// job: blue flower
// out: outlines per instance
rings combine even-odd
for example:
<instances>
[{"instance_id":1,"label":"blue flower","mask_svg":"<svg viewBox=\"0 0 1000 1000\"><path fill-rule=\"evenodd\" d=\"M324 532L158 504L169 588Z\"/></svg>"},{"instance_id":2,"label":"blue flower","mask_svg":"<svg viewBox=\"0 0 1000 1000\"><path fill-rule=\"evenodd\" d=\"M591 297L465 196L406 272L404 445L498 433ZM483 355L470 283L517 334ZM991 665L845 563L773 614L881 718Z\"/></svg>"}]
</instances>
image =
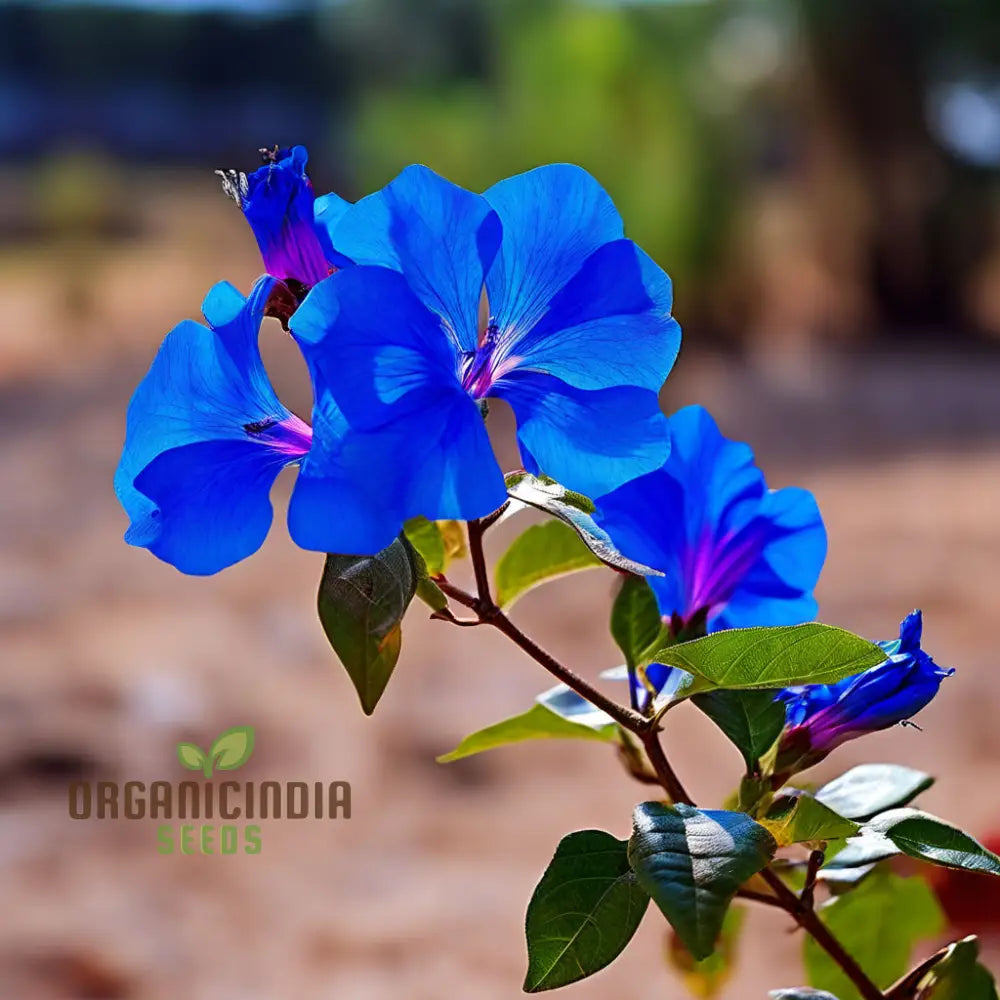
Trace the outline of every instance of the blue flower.
<instances>
[{"instance_id":1,"label":"blue flower","mask_svg":"<svg viewBox=\"0 0 1000 1000\"><path fill-rule=\"evenodd\" d=\"M814 619L817 606L812 594L825 558L827 545L824 525L812 494L796 487L770 491L749 447L724 438L710 414L702 407L691 405L670 417L671 452L662 467L598 499L595 517L624 555L662 572L664 576L648 578L663 615L672 620L675 631L795 624Z\"/></svg>"},{"instance_id":2,"label":"blue flower","mask_svg":"<svg viewBox=\"0 0 1000 1000\"><path fill-rule=\"evenodd\" d=\"M889 659L865 672L832 685L810 685L788 688L779 695L786 708L786 728L780 744L776 770L783 775L816 764L844 741L907 721L929 704L939 690L941 679L954 673L954 669L941 668L921 649L922 615L917 609L902 621L898 640L877 642Z\"/></svg>"},{"instance_id":3,"label":"blue flower","mask_svg":"<svg viewBox=\"0 0 1000 1000\"><path fill-rule=\"evenodd\" d=\"M420 165L407 168L388 186L346 210L334 232L337 249L359 265L338 272L315 287L290 321L317 385L314 422L318 443L326 414L340 413L348 425L347 442L338 447L341 462L350 450L363 456L352 472L379 501L337 516L340 547L370 553L389 543L409 516L470 519L489 514L506 500L504 484L481 418L481 406L496 396L514 410L523 464L589 496L601 494L661 465L670 445L656 395L676 356L681 333L671 315L670 279L632 242L623 238L622 222L609 197L586 171L570 165L549 165L498 183L482 196L460 189ZM323 512L300 491L289 515L304 535ZM314 448L302 469L322 476L326 459ZM484 291L490 318L480 321Z\"/></svg>"},{"instance_id":4,"label":"blue flower","mask_svg":"<svg viewBox=\"0 0 1000 1000\"><path fill-rule=\"evenodd\" d=\"M275 279L265 277L256 283L248 300L226 282L214 286L202 307L209 328L193 321L183 321L168 334L144 379L135 391L128 410L126 438L115 480L116 494L132 521L125 537L131 544L142 546L188 574L211 574L255 552L261 545L273 520L269 491L280 469L305 457L311 447L312 429L281 404L265 374L257 342L259 328Z\"/></svg>"},{"instance_id":5,"label":"blue flower","mask_svg":"<svg viewBox=\"0 0 1000 1000\"><path fill-rule=\"evenodd\" d=\"M265 164L249 175L232 170L216 172L222 177L223 189L242 209L257 240L267 273L294 285L293 291L298 298L310 287L325 278L337 267L346 263L346 259L335 251L330 236L331 231L350 204L332 193L317 199L305 170L309 154L302 145L288 149L261 150Z\"/></svg>"}]
</instances>

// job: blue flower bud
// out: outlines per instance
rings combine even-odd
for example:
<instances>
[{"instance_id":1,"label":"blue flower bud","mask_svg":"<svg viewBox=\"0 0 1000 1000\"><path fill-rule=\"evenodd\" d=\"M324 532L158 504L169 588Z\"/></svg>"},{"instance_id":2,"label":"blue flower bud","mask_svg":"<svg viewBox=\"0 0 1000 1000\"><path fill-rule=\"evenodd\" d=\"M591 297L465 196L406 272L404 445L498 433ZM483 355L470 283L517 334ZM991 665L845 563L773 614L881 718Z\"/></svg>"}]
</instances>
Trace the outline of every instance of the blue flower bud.
<instances>
[{"instance_id":1,"label":"blue flower bud","mask_svg":"<svg viewBox=\"0 0 1000 1000\"><path fill-rule=\"evenodd\" d=\"M348 206L334 194L316 199L306 168L308 153L304 146L295 146L290 149L261 150L265 164L249 175L234 171L216 171L222 178L223 189L241 208L255 235L268 274L300 287L292 290L301 293L329 275L341 261L332 246L328 230Z\"/></svg>"},{"instance_id":2,"label":"blue flower bud","mask_svg":"<svg viewBox=\"0 0 1000 1000\"><path fill-rule=\"evenodd\" d=\"M810 685L788 688L778 696L786 706L786 728L779 747L776 772L784 776L811 766L826 757L833 749L850 739L907 721L929 704L938 691L941 679L952 674L954 670L939 667L920 647L922 614L918 609L902 620L899 639L877 643L889 657L884 662L860 674L831 685Z\"/></svg>"}]
</instances>

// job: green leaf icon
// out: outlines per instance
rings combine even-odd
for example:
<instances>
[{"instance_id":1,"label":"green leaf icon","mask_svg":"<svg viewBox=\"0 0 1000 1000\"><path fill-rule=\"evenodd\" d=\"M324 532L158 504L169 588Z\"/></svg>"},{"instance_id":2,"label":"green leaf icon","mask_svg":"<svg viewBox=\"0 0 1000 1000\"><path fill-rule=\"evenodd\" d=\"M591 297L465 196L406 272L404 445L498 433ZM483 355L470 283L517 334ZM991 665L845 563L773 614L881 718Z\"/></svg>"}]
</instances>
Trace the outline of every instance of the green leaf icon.
<instances>
[{"instance_id":1,"label":"green leaf icon","mask_svg":"<svg viewBox=\"0 0 1000 1000\"><path fill-rule=\"evenodd\" d=\"M227 770L234 770L245 764L252 754L254 747L254 730L252 726L238 726L229 729L224 732L216 739L211 748L210 755L216 769Z\"/></svg>"},{"instance_id":2,"label":"green leaf icon","mask_svg":"<svg viewBox=\"0 0 1000 1000\"><path fill-rule=\"evenodd\" d=\"M203 770L208 761L207 757L201 749L195 744L187 742L182 742L177 745L177 754L180 764L187 769L199 771Z\"/></svg>"}]
</instances>

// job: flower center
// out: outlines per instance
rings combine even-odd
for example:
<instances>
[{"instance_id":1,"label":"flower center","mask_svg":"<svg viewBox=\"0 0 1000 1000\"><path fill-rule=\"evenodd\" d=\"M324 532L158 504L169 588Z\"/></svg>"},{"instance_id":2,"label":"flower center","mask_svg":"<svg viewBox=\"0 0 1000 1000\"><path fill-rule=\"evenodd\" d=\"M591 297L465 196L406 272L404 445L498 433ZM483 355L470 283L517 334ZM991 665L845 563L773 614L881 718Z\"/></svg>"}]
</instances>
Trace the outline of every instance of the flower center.
<instances>
[{"instance_id":1,"label":"flower center","mask_svg":"<svg viewBox=\"0 0 1000 1000\"><path fill-rule=\"evenodd\" d=\"M493 358L498 336L498 328L492 316L476 350L464 352L460 360L460 370L462 387L475 399L482 399L490 390L495 374L493 367Z\"/></svg>"}]
</instances>

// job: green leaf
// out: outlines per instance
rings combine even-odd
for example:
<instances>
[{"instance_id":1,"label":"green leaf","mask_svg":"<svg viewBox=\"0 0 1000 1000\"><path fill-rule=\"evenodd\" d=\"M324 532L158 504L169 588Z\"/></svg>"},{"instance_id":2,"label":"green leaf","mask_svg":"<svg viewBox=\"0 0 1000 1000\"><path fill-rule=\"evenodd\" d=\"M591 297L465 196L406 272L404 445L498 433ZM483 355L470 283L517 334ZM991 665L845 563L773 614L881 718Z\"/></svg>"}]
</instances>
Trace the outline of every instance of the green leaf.
<instances>
[{"instance_id":1,"label":"green leaf","mask_svg":"<svg viewBox=\"0 0 1000 1000\"><path fill-rule=\"evenodd\" d=\"M911 857L941 866L996 875L1000 875L1000 858L975 839L958 828L929 814L911 808L900 808L881 813L868 823L863 830L865 834L885 837L898 849Z\"/></svg>"},{"instance_id":2,"label":"green leaf","mask_svg":"<svg viewBox=\"0 0 1000 1000\"><path fill-rule=\"evenodd\" d=\"M720 631L696 640L665 647L652 655L654 661L684 669L713 686L736 689L757 688L777 688L804 683L831 683L865 670L884 661L887 656L879 647L844 630L818 622L794 626L758 627Z\"/></svg>"},{"instance_id":3,"label":"green leaf","mask_svg":"<svg viewBox=\"0 0 1000 1000\"><path fill-rule=\"evenodd\" d=\"M583 543L578 535L566 524L556 519L531 526L514 541L497 563L495 570L497 601L501 607L508 608L526 591L548 580L576 571L602 566L601 562Z\"/></svg>"},{"instance_id":4,"label":"green leaf","mask_svg":"<svg viewBox=\"0 0 1000 1000\"><path fill-rule=\"evenodd\" d=\"M785 721L785 709L782 703L775 700L776 693L773 689L739 691L722 689L696 694L692 699L693 703L716 724L741 753L745 762L748 775L758 774L760 759L773 745L783 730Z\"/></svg>"},{"instance_id":5,"label":"green leaf","mask_svg":"<svg viewBox=\"0 0 1000 1000\"><path fill-rule=\"evenodd\" d=\"M225 770L233 770L239 768L248 761L253 752L254 746L254 728L250 726L238 726L231 728L220 734L211 747L210 754L216 769Z\"/></svg>"},{"instance_id":6,"label":"green leaf","mask_svg":"<svg viewBox=\"0 0 1000 1000\"><path fill-rule=\"evenodd\" d=\"M851 769L822 787L816 794L816 798L840 814L851 819L862 821L886 810L905 805L934 783L934 778L923 772L896 764L862 764Z\"/></svg>"},{"instance_id":7,"label":"green leaf","mask_svg":"<svg viewBox=\"0 0 1000 1000\"><path fill-rule=\"evenodd\" d=\"M534 739L580 739L604 742L614 742L617 738L617 726L612 723L596 727L571 721L540 704L536 704L526 712L494 724L465 737L454 750L437 758L438 763L447 763L498 747Z\"/></svg>"},{"instance_id":8,"label":"green leaf","mask_svg":"<svg viewBox=\"0 0 1000 1000\"><path fill-rule=\"evenodd\" d=\"M202 771L209 758L196 744L185 742L177 743L177 753L178 759L182 766L191 770Z\"/></svg>"},{"instance_id":9,"label":"green leaf","mask_svg":"<svg viewBox=\"0 0 1000 1000\"><path fill-rule=\"evenodd\" d=\"M847 839L845 846L835 854L830 856L822 871L826 873L832 870L839 871L862 868L902 853L888 838L863 826L859 835ZM847 876L835 876L845 880Z\"/></svg>"},{"instance_id":10,"label":"green leaf","mask_svg":"<svg viewBox=\"0 0 1000 1000\"><path fill-rule=\"evenodd\" d=\"M797 988L775 990L769 993L770 1000L839 1000L832 994L825 991L815 990L808 987L795 987Z\"/></svg>"},{"instance_id":11,"label":"green leaf","mask_svg":"<svg viewBox=\"0 0 1000 1000\"><path fill-rule=\"evenodd\" d=\"M613 568L639 576L663 576L661 572L627 558L615 547L609 535L597 525L592 516L595 509L593 502L583 495L567 489L547 477L537 477L525 472L516 472L506 476L507 492L512 499L545 512L565 522L576 531L584 543L600 561Z\"/></svg>"},{"instance_id":12,"label":"green leaf","mask_svg":"<svg viewBox=\"0 0 1000 1000\"><path fill-rule=\"evenodd\" d=\"M622 952L633 936L648 906L649 896L641 887L628 862L627 844L602 831L588 830L572 833L564 838L534 892L528 907L525 926L529 961L523 991L531 993L554 989L587 977L604 968Z\"/></svg>"},{"instance_id":13,"label":"green leaf","mask_svg":"<svg viewBox=\"0 0 1000 1000\"><path fill-rule=\"evenodd\" d=\"M729 905L739 887L768 863L776 847L774 839L765 829L743 813L702 810L682 804L670 806L655 802L645 802L636 807L633 818L633 831L629 844L629 860L643 887L652 897L695 959L702 960L714 950Z\"/></svg>"},{"instance_id":14,"label":"green leaf","mask_svg":"<svg viewBox=\"0 0 1000 1000\"><path fill-rule=\"evenodd\" d=\"M398 659L401 645L401 620L416 591L418 568L414 551L403 536L374 556L327 555L317 601L319 616L328 640L347 671L357 691L364 713L371 715L386 687Z\"/></svg>"},{"instance_id":15,"label":"green leaf","mask_svg":"<svg viewBox=\"0 0 1000 1000\"><path fill-rule=\"evenodd\" d=\"M448 605L447 597L437 584L427 576L419 575L417 581L415 595L434 611L443 611Z\"/></svg>"},{"instance_id":16,"label":"green leaf","mask_svg":"<svg viewBox=\"0 0 1000 1000\"><path fill-rule=\"evenodd\" d=\"M423 559L429 576L437 576L445 572L452 561L463 556L465 552L464 534L459 521L431 521L422 516L409 519L403 527L406 538Z\"/></svg>"},{"instance_id":17,"label":"green leaf","mask_svg":"<svg viewBox=\"0 0 1000 1000\"><path fill-rule=\"evenodd\" d=\"M404 526L404 533L407 539L424 561L428 574L437 575L444 572L446 561L444 541L438 523L421 516L409 519Z\"/></svg>"},{"instance_id":18,"label":"green leaf","mask_svg":"<svg viewBox=\"0 0 1000 1000\"><path fill-rule=\"evenodd\" d=\"M466 532L462 521L449 519L436 522L440 532L444 546L445 554L444 568L446 569L453 561L467 557Z\"/></svg>"},{"instance_id":19,"label":"green leaf","mask_svg":"<svg viewBox=\"0 0 1000 1000\"><path fill-rule=\"evenodd\" d=\"M775 990L769 993L770 1000L837 1000L839 999L829 992L819 990L815 990L808 987L795 987L797 988Z\"/></svg>"},{"instance_id":20,"label":"green leaf","mask_svg":"<svg viewBox=\"0 0 1000 1000\"><path fill-rule=\"evenodd\" d=\"M932 891L921 878L902 878L886 871L876 871L848 893L837 897L818 911L822 920L880 989L888 987L907 971L913 945L919 940L935 936L943 928L943 916ZM807 938L804 945L804 960L810 984L818 989L827 990L843 1000L861 1000L858 991L839 967L812 938Z\"/></svg>"},{"instance_id":21,"label":"green leaf","mask_svg":"<svg viewBox=\"0 0 1000 1000\"><path fill-rule=\"evenodd\" d=\"M796 843L827 841L852 836L861 829L856 823L839 815L808 793L801 792L795 795L783 795L772 804L765 816L757 821L767 828L780 846L786 846Z\"/></svg>"},{"instance_id":22,"label":"green leaf","mask_svg":"<svg viewBox=\"0 0 1000 1000\"><path fill-rule=\"evenodd\" d=\"M625 578L613 604L610 626L612 636L624 655L626 663L631 668L651 662L643 655L666 642L668 631L662 618L654 592L645 578L631 575Z\"/></svg>"},{"instance_id":23,"label":"green leaf","mask_svg":"<svg viewBox=\"0 0 1000 1000\"><path fill-rule=\"evenodd\" d=\"M404 541L411 557L416 578L415 595L435 612L443 611L448 605L448 598L432 578L427 559L428 553L435 562L436 572L442 572L448 561L441 525L449 522L430 522L426 518L418 517L408 522L404 529Z\"/></svg>"},{"instance_id":24,"label":"green leaf","mask_svg":"<svg viewBox=\"0 0 1000 1000\"><path fill-rule=\"evenodd\" d=\"M671 929L667 952L670 962L681 974L688 992L697 997L714 997L731 977L736 956L736 949L746 914L745 908L734 905L727 911L715 951L705 959L696 961L676 934Z\"/></svg>"},{"instance_id":25,"label":"green leaf","mask_svg":"<svg viewBox=\"0 0 1000 1000\"><path fill-rule=\"evenodd\" d=\"M993 976L979 961L979 945L976 936L969 936L951 945L945 957L933 967L920 985L918 1000L998 1000L998 993Z\"/></svg>"}]
</instances>

